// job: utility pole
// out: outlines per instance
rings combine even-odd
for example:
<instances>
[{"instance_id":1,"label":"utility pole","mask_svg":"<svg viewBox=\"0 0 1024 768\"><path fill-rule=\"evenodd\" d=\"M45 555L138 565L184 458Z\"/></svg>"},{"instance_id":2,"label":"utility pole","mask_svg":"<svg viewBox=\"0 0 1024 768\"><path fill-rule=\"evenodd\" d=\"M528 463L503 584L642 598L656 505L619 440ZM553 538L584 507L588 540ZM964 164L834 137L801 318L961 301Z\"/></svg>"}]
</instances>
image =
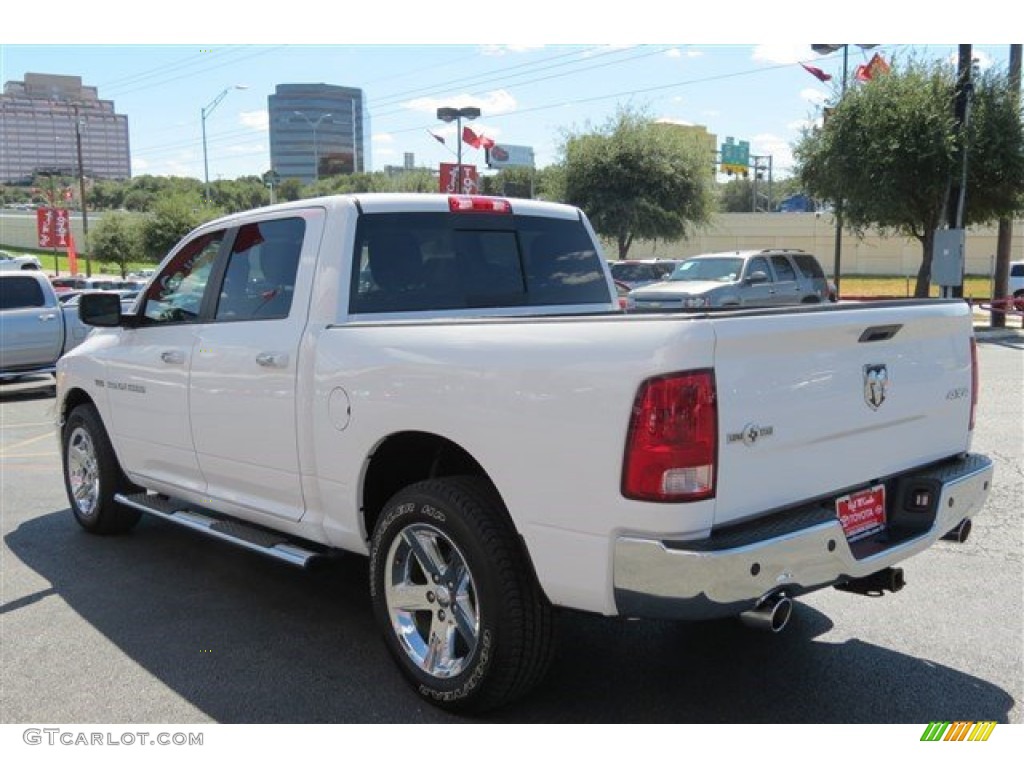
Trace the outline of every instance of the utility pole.
<instances>
[{"instance_id":1,"label":"utility pole","mask_svg":"<svg viewBox=\"0 0 1024 768\"><path fill-rule=\"evenodd\" d=\"M956 91L954 105L954 121L955 129L962 137L960 149L961 169L961 176L959 180L951 179L947 204L947 225L949 230L964 230L968 158L967 134L970 121L970 105L973 87L971 82L972 66L972 44L961 44L958 48L958 70ZM948 295L955 298L963 298L963 280L961 275L959 283L943 290L948 291ZM961 263L966 261L965 255Z\"/></svg>"},{"instance_id":2,"label":"utility pole","mask_svg":"<svg viewBox=\"0 0 1024 768\"><path fill-rule=\"evenodd\" d=\"M839 297L841 288L841 263L843 220L843 202L841 196L835 203L835 235L833 281L835 285L837 298ZM840 103L845 96L847 89L848 63L849 44L843 44L843 71L842 75Z\"/></svg>"},{"instance_id":3,"label":"utility pole","mask_svg":"<svg viewBox=\"0 0 1024 768\"><path fill-rule=\"evenodd\" d=\"M86 192L84 172L81 126L81 121L79 115L79 107L76 103L73 107L75 115L75 129L81 210L83 230L83 246L85 250L86 266L86 277L92 277L90 250L88 242L88 226Z\"/></svg>"},{"instance_id":4,"label":"utility pole","mask_svg":"<svg viewBox=\"0 0 1024 768\"><path fill-rule=\"evenodd\" d=\"M1009 298L1008 283L1013 231L1013 223L1011 218L1003 218L999 220L994 283L993 301ZM1008 85L1013 99L1019 106L1021 89L1022 51L1022 44L1011 44L1010 49ZM990 322L992 328L1004 328L1006 324L1006 315L1002 312L992 312Z\"/></svg>"}]
</instances>

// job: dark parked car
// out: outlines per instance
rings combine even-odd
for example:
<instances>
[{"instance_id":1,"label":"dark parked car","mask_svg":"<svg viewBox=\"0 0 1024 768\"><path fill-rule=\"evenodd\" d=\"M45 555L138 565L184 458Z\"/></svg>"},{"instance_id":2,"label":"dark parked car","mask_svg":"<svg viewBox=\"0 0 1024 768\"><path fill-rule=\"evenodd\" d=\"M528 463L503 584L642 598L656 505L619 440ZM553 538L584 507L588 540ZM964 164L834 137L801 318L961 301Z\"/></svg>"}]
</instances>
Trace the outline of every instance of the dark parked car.
<instances>
[{"instance_id":1,"label":"dark parked car","mask_svg":"<svg viewBox=\"0 0 1024 768\"><path fill-rule=\"evenodd\" d=\"M631 289L663 280L669 275L680 262L677 260L663 259L659 260L631 260L610 262L610 267L613 278L617 281L628 285Z\"/></svg>"},{"instance_id":2,"label":"dark parked car","mask_svg":"<svg viewBox=\"0 0 1024 768\"><path fill-rule=\"evenodd\" d=\"M700 255L681 261L667 280L632 290L628 298L628 309L638 311L661 311L675 309L697 309L739 307L759 307L817 303L829 300L829 286L821 266L813 255L797 250L768 249L755 251L740 251Z\"/></svg>"}]
</instances>

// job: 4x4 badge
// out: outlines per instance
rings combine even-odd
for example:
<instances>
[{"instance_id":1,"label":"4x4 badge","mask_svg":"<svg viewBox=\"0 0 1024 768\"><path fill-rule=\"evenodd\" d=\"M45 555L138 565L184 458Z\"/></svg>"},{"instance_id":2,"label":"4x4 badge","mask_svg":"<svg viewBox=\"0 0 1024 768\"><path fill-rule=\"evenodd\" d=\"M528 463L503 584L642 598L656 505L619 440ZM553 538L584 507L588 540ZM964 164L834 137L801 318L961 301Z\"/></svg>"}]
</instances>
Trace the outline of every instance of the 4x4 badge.
<instances>
[{"instance_id":1,"label":"4x4 badge","mask_svg":"<svg viewBox=\"0 0 1024 768\"><path fill-rule=\"evenodd\" d=\"M872 364L863 366L863 383L864 399L868 406L874 410L879 409L886 399L889 382L889 377L886 364Z\"/></svg>"}]
</instances>

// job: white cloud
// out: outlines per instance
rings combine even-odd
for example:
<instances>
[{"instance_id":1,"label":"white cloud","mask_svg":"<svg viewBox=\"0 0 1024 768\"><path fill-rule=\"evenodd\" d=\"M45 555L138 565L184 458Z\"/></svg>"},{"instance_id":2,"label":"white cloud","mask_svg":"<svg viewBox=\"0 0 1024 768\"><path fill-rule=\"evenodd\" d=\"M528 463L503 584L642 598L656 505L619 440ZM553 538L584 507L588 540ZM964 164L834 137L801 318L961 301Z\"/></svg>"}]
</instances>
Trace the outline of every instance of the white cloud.
<instances>
[{"instance_id":1,"label":"white cloud","mask_svg":"<svg viewBox=\"0 0 1024 768\"><path fill-rule=\"evenodd\" d=\"M668 50L665 54L667 57L677 59L684 58L692 59L702 57L704 54L700 51L690 49L684 50L676 47Z\"/></svg>"},{"instance_id":2,"label":"white cloud","mask_svg":"<svg viewBox=\"0 0 1024 768\"><path fill-rule=\"evenodd\" d=\"M243 126L253 129L266 130L269 126L269 115L267 110L259 110L250 112L243 112L239 114L239 121Z\"/></svg>"},{"instance_id":3,"label":"white cloud","mask_svg":"<svg viewBox=\"0 0 1024 768\"><path fill-rule=\"evenodd\" d=\"M465 93L453 96L440 98L433 98L425 97L405 102L403 106L414 111L435 114L437 109L444 106L459 108L470 106L479 107L484 115L491 115L507 113L515 110L518 105L516 100L507 90L499 89L480 96Z\"/></svg>"},{"instance_id":4,"label":"white cloud","mask_svg":"<svg viewBox=\"0 0 1024 768\"><path fill-rule=\"evenodd\" d=\"M798 133L810 128L818 126L821 123L820 118L812 118L793 121L787 124L786 128Z\"/></svg>"},{"instance_id":5,"label":"white cloud","mask_svg":"<svg viewBox=\"0 0 1024 768\"><path fill-rule=\"evenodd\" d=\"M372 142L375 146L382 144L392 144L396 141L393 135L385 133L372 134Z\"/></svg>"},{"instance_id":6,"label":"white cloud","mask_svg":"<svg viewBox=\"0 0 1024 768\"><path fill-rule=\"evenodd\" d=\"M987 53L980 51L972 51L972 59L981 71L986 71L994 65L994 61ZM955 52L950 55L948 60L954 67L958 65L958 53Z\"/></svg>"},{"instance_id":7,"label":"white cloud","mask_svg":"<svg viewBox=\"0 0 1024 768\"><path fill-rule=\"evenodd\" d=\"M503 56L511 54L528 52L545 48L544 44L520 44L518 45L485 45L481 47L481 53L486 56Z\"/></svg>"},{"instance_id":8,"label":"white cloud","mask_svg":"<svg viewBox=\"0 0 1024 768\"><path fill-rule=\"evenodd\" d=\"M760 134L755 136L750 140L751 148L751 154L758 155L769 155L772 159L773 174L780 169L787 169L792 167L794 163L792 148L789 140L774 134Z\"/></svg>"},{"instance_id":9,"label":"white cloud","mask_svg":"<svg viewBox=\"0 0 1024 768\"><path fill-rule=\"evenodd\" d=\"M802 100L807 102L816 106L820 106L826 103L830 95L816 88L805 88L801 90L799 95Z\"/></svg>"},{"instance_id":10,"label":"white cloud","mask_svg":"<svg viewBox=\"0 0 1024 768\"><path fill-rule=\"evenodd\" d=\"M755 46L752 56L753 61L771 64L794 64L811 59L816 57L808 44L774 44Z\"/></svg>"}]
</instances>

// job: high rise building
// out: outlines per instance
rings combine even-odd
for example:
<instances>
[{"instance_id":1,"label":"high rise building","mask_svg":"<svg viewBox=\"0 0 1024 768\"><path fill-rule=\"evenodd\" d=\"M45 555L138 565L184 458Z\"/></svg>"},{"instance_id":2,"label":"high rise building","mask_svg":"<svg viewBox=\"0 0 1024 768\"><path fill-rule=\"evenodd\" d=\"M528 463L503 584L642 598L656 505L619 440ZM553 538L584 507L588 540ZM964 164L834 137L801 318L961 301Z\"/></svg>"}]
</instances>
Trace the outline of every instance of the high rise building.
<instances>
[{"instance_id":1,"label":"high rise building","mask_svg":"<svg viewBox=\"0 0 1024 768\"><path fill-rule=\"evenodd\" d=\"M77 145L79 134L81 139L82 171L86 177L100 179L127 179L131 175L128 125L127 116L116 114L113 101L100 99L94 86L83 86L81 77L74 76L27 73L23 81L7 81L0 97L0 183L21 183L30 181L37 172L77 176L79 171Z\"/></svg>"},{"instance_id":2,"label":"high rise building","mask_svg":"<svg viewBox=\"0 0 1024 768\"><path fill-rule=\"evenodd\" d=\"M321 84L280 84L268 98L271 167L282 179L295 178L307 184L327 176L369 171L369 162L365 151L368 119L362 89Z\"/></svg>"}]
</instances>

